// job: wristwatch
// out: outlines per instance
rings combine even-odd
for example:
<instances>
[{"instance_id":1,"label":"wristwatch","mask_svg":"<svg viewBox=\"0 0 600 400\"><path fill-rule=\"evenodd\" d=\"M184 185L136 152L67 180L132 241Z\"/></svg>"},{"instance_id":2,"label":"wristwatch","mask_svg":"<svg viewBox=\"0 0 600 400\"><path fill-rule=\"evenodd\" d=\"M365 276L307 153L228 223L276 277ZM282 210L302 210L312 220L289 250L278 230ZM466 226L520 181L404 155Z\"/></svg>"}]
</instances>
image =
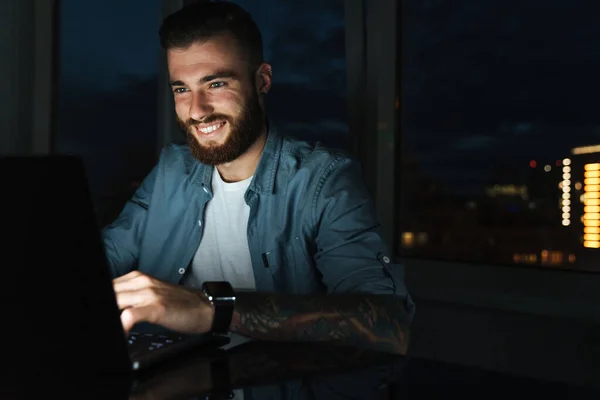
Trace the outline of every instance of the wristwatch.
<instances>
[{"instance_id":1,"label":"wristwatch","mask_svg":"<svg viewBox=\"0 0 600 400\"><path fill-rule=\"evenodd\" d=\"M205 295L214 307L214 317L212 325L211 332L218 333L228 333L234 310L236 297L233 288L229 282L223 281L207 281L202 284L202 289Z\"/></svg>"}]
</instances>

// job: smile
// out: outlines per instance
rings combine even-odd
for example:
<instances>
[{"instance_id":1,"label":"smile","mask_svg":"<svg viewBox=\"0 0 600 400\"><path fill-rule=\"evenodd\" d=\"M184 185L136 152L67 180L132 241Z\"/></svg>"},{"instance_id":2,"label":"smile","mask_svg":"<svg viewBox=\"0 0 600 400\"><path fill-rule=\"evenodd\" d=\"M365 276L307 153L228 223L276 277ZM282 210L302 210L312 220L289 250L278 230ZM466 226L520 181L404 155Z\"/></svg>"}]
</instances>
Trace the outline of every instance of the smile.
<instances>
[{"instance_id":1,"label":"smile","mask_svg":"<svg viewBox=\"0 0 600 400\"><path fill-rule=\"evenodd\" d=\"M199 127L197 126L196 128L200 133L205 134L209 134L219 129L225 125L225 122L221 122L207 126Z\"/></svg>"}]
</instances>

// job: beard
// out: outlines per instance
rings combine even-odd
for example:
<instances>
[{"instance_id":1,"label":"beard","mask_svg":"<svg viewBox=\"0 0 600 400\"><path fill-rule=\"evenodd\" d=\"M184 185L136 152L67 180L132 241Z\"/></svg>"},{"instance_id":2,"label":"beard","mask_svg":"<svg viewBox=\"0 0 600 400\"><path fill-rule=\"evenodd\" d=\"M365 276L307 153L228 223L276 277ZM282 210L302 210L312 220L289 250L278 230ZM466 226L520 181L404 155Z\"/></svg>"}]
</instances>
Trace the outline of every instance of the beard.
<instances>
[{"instance_id":1,"label":"beard","mask_svg":"<svg viewBox=\"0 0 600 400\"><path fill-rule=\"evenodd\" d=\"M259 98L256 92L253 91L251 96L243 108L239 116L235 118L222 114L213 114L204 119L202 123L208 124L219 121L226 121L226 125L229 127L229 133L224 142L219 145L213 143L201 144L192 132L201 121L191 119L184 121L177 117L177 123L186 134L187 139L187 143L193 156L199 161L204 164L213 166L226 163L232 162L248 150L248 149L260 137L264 121L264 114L259 102Z\"/></svg>"}]
</instances>

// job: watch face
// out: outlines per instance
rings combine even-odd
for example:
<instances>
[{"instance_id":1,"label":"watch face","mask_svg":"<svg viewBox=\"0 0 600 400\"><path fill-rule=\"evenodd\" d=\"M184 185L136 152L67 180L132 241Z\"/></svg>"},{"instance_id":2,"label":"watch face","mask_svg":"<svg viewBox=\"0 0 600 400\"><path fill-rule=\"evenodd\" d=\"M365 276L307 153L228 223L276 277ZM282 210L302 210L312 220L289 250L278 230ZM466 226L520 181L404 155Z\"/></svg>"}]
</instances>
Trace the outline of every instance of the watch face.
<instances>
[{"instance_id":1,"label":"watch face","mask_svg":"<svg viewBox=\"0 0 600 400\"><path fill-rule=\"evenodd\" d=\"M203 288L214 300L219 301L235 301L235 292L229 282L222 282L210 281L205 283L204 281Z\"/></svg>"}]
</instances>

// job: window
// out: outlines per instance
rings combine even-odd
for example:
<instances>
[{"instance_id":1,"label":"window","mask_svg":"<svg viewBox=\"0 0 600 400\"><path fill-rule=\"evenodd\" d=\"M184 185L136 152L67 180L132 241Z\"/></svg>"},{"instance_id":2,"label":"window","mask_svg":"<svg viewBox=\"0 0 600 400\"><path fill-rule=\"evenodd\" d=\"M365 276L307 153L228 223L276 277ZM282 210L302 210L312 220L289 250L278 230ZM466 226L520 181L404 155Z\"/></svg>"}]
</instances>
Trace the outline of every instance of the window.
<instances>
[{"instance_id":1,"label":"window","mask_svg":"<svg viewBox=\"0 0 600 400\"><path fill-rule=\"evenodd\" d=\"M59 59L59 100L57 136L55 140L55 152L77 154L83 158L100 220L102 225L114 220L143 177L149 172L156 160L157 136L157 78L159 63L159 46L157 34L162 15L162 0L137 0L133 1L107 0L96 2L84 2L77 0L64 0L60 2L59 19L60 54Z\"/></svg>"},{"instance_id":2,"label":"window","mask_svg":"<svg viewBox=\"0 0 600 400\"><path fill-rule=\"evenodd\" d=\"M277 0L237 0L233 3L239 4L251 14L262 32L265 58L273 67L273 87L266 99L267 113L282 133L311 141L318 140L329 146L350 150L351 141L348 134L347 109L344 7L344 0L319 1L313 0L284 2Z\"/></svg>"},{"instance_id":3,"label":"window","mask_svg":"<svg viewBox=\"0 0 600 400\"><path fill-rule=\"evenodd\" d=\"M526 2L508 1L447 0L431 1L404 0L402 4L402 88L401 160L397 177L400 187L397 251L404 257L593 271L599 269L600 224L600 126L595 95L600 90L600 53L596 50L600 29L594 18L600 11L600 5L595 2L548 1L534 0Z\"/></svg>"}]
</instances>

